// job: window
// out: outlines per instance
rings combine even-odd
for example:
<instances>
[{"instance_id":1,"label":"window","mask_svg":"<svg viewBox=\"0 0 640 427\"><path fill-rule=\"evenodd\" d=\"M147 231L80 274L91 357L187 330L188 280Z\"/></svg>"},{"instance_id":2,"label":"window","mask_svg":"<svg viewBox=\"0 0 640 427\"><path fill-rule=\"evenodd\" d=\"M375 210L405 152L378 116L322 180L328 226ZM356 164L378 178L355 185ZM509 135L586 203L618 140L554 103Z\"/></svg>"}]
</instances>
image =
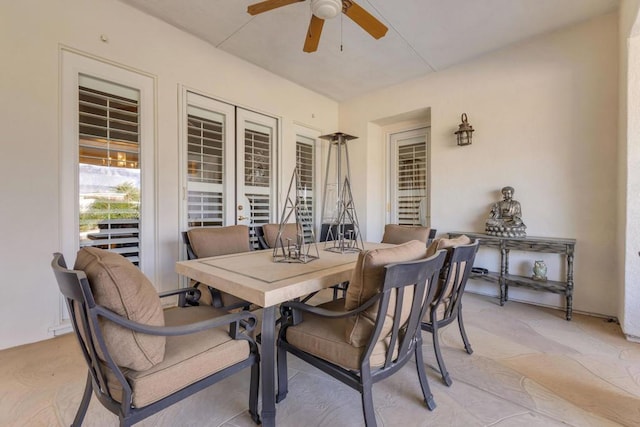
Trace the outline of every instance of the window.
<instances>
[{"instance_id":1,"label":"window","mask_svg":"<svg viewBox=\"0 0 640 427\"><path fill-rule=\"evenodd\" d=\"M123 87L110 82L101 81L86 75L80 75L78 90L78 115L79 215L79 247L93 246L119 253L138 266L140 259L140 197L141 193L139 123L139 91Z\"/></svg>"},{"instance_id":2,"label":"window","mask_svg":"<svg viewBox=\"0 0 640 427\"><path fill-rule=\"evenodd\" d=\"M428 128L422 128L415 130L396 133L390 135L392 158L391 171L391 215L390 222L405 225L418 225L429 226L430 219L429 210L429 168L428 145Z\"/></svg>"}]
</instances>

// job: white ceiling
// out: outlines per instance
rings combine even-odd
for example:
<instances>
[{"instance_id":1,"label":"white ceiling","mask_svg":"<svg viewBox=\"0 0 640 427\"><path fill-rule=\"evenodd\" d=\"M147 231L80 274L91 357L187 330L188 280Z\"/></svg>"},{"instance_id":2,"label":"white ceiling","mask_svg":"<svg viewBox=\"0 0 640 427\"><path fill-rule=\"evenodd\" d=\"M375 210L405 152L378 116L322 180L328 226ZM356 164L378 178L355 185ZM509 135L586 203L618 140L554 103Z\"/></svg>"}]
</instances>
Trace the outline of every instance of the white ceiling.
<instances>
[{"instance_id":1,"label":"white ceiling","mask_svg":"<svg viewBox=\"0 0 640 427\"><path fill-rule=\"evenodd\" d=\"M325 22L317 53L304 53L302 49L311 15L309 0L296 3L253 16L246 12L247 6L262 0L120 0L184 30L235 56L242 58L289 80L336 100L341 101L452 66L519 41L613 11L618 7L619 0L356 0L357 3L390 28L385 37L375 40L344 14Z\"/></svg>"}]
</instances>

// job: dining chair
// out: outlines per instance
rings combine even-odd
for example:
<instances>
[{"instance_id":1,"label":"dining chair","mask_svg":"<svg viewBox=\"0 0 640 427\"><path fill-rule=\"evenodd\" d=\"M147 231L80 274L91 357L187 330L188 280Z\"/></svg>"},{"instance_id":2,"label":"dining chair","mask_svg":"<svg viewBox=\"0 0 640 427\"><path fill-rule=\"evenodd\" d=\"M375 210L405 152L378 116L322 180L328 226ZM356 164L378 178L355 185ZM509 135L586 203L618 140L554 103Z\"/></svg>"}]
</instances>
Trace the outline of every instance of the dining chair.
<instances>
[{"instance_id":1,"label":"dining chair","mask_svg":"<svg viewBox=\"0 0 640 427\"><path fill-rule=\"evenodd\" d=\"M443 381L448 386L452 385L452 381L446 367L441 351L438 331L457 319L460 333L467 353L472 355L473 351L465 330L462 313L462 299L468 278L471 272L478 248L478 241L472 241L467 236L463 235L453 239L439 239L434 241L427 251L429 253L434 253L441 250L447 250L447 255L435 296L421 324L422 330L432 333L434 351Z\"/></svg>"},{"instance_id":2,"label":"dining chair","mask_svg":"<svg viewBox=\"0 0 640 427\"><path fill-rule=\"evenodd\" d=\"M249 387L249 412L254 422L259 423L257 408L259 373L259 356L257 343L248 335L256 325L256 316L246 311L230 314L209 306L174 307L163 310L160 299L197 289L187 288L157 294L152 284L137 267L120 255L100 249L87 247L79 250L74 270L68 269L61 253L55 253L51 264L60 290L65 298L73 329L88 368L86 386L72 426L81 426L93 393L105 408L119 417L121 426L129 426L217 382L251 366L251 377Z\"/></svg>"},{"instance_id":3,"label":"dining chair","mask_svg":"<svg viewBox=\"0 0 640 427\"><path fill-rule=\"evenodd\" d=\"M277 357L278 371L278 403L284 400L288 392L287 353L291 353L361 393L365 424L370 427L376 426L372 394L373 384L395 373L414 356L423 397L428 409L432 410L436 407L424 369L420 323L434 296L438 276L445 259L444 251L425 259L426 249L422 243L413 241L399 246L360 252L346 298L316 306L312 306L299 302L287 302L280 307L284 319L279 333Z\"/></svg>"},{"instance_id":4,"label":"dining chair","mask_svg":"<svg viewBox=\"0 0 640 427\"><path fill-rule=\"evenodd\" d=\"M417 226L408 226L393 224L386 224L385 229L381 243L399 244L408 242L412 240L417 240L423 242L428 246L436 235L436 229L431 229L427 227ZM338 298L338 292L342 291L343 298L346 294L346 291L349 285L349 281L333 286L333 298L334 300Z\"/></svg>"},{"instance_id":5,"label":"dining chair","mask_svg":"<svg viewBox=\"0 0 640 427\"><path fill-rule=\"evenodd\" d=\"M200 227L192 228L183 233L183 240L186 246L188 259L202 258L246 252L252 251L249 236L249 227L242 225L233 225L220 227ZM230 310L239 308L250 309L250 303L228 293L220 291L214 287L195 282L193 287L207 289L200 297L199 304L209 304L215 307ZM193 304L192 298L187 294L187 302Z\"/></svg>"}]
</instances>

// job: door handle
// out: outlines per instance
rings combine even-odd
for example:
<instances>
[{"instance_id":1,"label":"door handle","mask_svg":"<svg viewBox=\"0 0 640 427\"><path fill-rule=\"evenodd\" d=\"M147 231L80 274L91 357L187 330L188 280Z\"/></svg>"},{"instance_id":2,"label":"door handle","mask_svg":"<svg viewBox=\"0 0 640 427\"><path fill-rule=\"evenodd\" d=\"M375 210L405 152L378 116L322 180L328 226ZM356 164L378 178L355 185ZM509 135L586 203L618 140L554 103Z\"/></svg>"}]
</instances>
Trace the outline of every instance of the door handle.
<instances>
[{"instance_id":1,"label":"door handle","mask_svg":"<svg viewBox=\"0 0 640 427\"><path fill-rule=\"evenodd\" d=\"M246 217L241 215L241 216L238 217L239 222L240 221L245 220L250 218L248 217Z\"/></svg>"}]
</instances>

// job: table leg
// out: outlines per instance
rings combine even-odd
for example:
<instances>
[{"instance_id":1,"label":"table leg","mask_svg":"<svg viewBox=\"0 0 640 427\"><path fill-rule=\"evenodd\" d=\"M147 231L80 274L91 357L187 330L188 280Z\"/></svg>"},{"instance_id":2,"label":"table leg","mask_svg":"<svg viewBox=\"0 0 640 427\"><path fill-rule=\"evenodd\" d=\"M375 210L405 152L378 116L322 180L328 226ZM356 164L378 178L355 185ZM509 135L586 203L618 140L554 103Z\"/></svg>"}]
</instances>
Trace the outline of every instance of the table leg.
<instances>
[{"instance_id":1,"label":"table leg","mask_svg":"<svg viewBox=\"0 0 640 427\"><path fill-rule=\"evenodd\" d=\"M566 320L572 320L572 296L574 284L573 273L573 264L574 260L573 247L567 252L567 278L566 301Z\"/></svg>"},{"instance_id":2,"label":"table leg","mask_svg":"<svg viewBox=\"0 0 640 427\"><path fill-rule=\"evenodd\" d=\"M509 298L508 293L509 289L507 279L508 274L509 276L509 259L510 249L505 249L505 253L504 258L505 262L504 271L504 278L505 276L504 283L504 292L503 296L505 303Z\"/></svg>"},{"instance_id":3,"label":"table leg","mask_svg":"<svg viewBox=\"0 0 640 427\"><path fill-rule=\"evenodd\" d=\"M262 409L261 413L262 425L265 427L274 427L276 411L275 404L275 366L276 344L275 336L276 310L275 306L263 307L263 315L261 335L261 363Z\"/></svg>"},{"instance_id":4,"label":"table leg","mask_svg":"<svg viewBox=\"0 0 640 427\"><path fill-rule=\"evenodd\" d=\"M506 258L508 255L508 253L501 243L501 261L499 281L500 293L499 297L500 299L500 305L503 306L505 301L506 282L506 278L505 278L507 270L507 266L508 264Z\"/></svg>"}]
</instances>

